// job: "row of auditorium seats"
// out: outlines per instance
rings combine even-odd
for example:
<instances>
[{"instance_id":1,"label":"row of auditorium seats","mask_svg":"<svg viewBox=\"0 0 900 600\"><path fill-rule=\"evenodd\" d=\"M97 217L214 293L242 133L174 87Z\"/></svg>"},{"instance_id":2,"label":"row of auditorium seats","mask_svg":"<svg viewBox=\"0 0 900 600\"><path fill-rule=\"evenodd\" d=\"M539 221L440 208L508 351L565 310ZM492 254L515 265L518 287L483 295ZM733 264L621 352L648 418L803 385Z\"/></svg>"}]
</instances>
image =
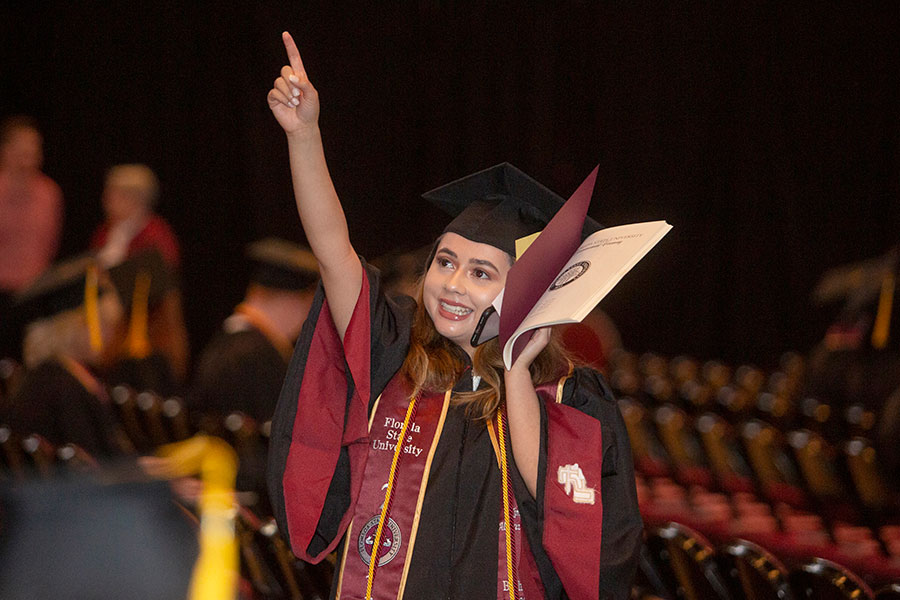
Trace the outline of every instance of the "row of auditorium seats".
<instances>
[{"instance_id":1,"label":"row of auditorium seats","mask_svg":"<svg viewBox=\"0 0 900 600\"><path fill-rule=\"evenodd\" d=\"M651 352L639 357L622 351L611 362L610 382L618 397L633 398L646 407L673 404L693 416L712 412L732 423L740 423L752 418L761 419L782 430L806 428L816 432L832 443L855 436L869 436L876 424L876 414L872 407L855 404L847 406L833 406L819 398L804 396L804 366L802 358L795 354L785 354L778 368L768 373L756 367L745 365L732 369L720 361L700 361L682 356L669 360Z\"/></svg>"},{"instance_id":2,"label":"row of auditorium seats","mask_svg":"<svg viewBox=\"0 0 900 600\"><path fill-rule=\"evenodd\" d=\"M640 357L621 355L614 364L611 377L629 433L636 467L639 502L648 532L647 552L651 552L653 536L677 526L718 543L720 559L736 538L764 547L791 567L792 579L802 580L803 573L830 564L840 565L874 589L900 581L900 497L888 474L881 472L876 448L868 436L875 422L871 409L857 406L840 410L803 395L803 362L795 355L787 355L771 374L747 365L733 370L717 360L703 363L684 357L667 360L654 353ZM795 589L793 597L828 597L812 591L805 596ZM860 595L835 597L872 597L871 589ZM707 597L745 597L731 591L731 595ZM692 597L682 589L678 597Z\"/></svg>"},{"instance_id":3,"label":"row of auditorium seats","mask_svg":"<svg viewBox=\"0 0 900 600\"><path fill-rule=\"evenodd\" d=\"M687 600L798 600L812 598L822 600L900 600L900 584L887 584L875 590L853 571L835 562L819 557L796 561L790 566L761 545L742 539L733 539L716 546L698 532L681 524L671 522L648 531L645 545L642 551L638 576L633 597L642 600L683 598Z\"/></svg>"}]
</instances>

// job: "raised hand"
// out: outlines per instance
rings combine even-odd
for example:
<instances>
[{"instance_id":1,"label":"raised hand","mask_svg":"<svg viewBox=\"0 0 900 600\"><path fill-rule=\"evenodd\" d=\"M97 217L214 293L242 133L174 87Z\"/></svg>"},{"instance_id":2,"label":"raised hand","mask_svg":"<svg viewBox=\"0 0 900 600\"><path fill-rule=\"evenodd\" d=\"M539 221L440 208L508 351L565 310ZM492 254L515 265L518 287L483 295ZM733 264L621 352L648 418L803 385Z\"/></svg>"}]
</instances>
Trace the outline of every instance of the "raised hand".
<instances>
[{"instance_id":1,"label":"raised hand","mask_svg":"<svg viewBox=\"0 0 900 600\"><path fill-rule=\"evenodd\" d=\"M282 67L280 73L267 97L268 104L278 122L287 134L301 133L313 129L317 126L319 111L318 94L308 78L296 45L290 34L286 31L281 34L290 64Z\"/></svg>"}]
</instances>

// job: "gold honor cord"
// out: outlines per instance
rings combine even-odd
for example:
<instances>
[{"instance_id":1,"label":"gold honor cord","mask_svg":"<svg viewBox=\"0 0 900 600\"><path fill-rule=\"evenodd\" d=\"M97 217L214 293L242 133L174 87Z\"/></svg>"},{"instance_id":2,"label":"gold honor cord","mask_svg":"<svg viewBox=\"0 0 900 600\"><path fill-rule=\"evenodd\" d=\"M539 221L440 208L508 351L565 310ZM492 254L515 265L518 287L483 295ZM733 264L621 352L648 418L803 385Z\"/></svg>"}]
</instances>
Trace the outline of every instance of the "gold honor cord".
<instances>
[{"instance_id":1,"label":"gold honor cord","mask_svg":"<svg viewBox=\"0 0 900 600\"><path fill-rule=\"evenodd\" d=\"M418 394L411 399L406 413L400 435L394 451L385 498L382 507L370 557L365 600L371 600L372 589L384 525L392 498L396 472L402 449L402 441L406 439L406 433L418 400Z\"/></svg>"},{"instance_id":2,"label":"gold honor cord","mask_svg":"<svg viewBox=\"0 0 900 600\"><path fill-rule=\"evenodd\" d=\"M86 324L88 328L90 345L93 352L98 353L101 351L103 346L99 313L98 297L99 277L96 265L90 265L87 269L85 283L85 295L84 300Z\"/></svg>"},{"instance_id":3,"label":"gold honor cord","mask_svg":"<svg viewBox=\"0 0 900 600\"><path fill-rule=\"evenodd\" d=\"M199 473L204 486L199 502L200 516L200 552L194 567L190 587L189 600L230 600L236 597L239 566L238 545L235 538L235 517L237 512L235 504L234 486L237 470L237 457L233 448L222 440L201 434L187 440L161 447L156 454L167 460L164 475L171 477L181 477Z\"/></svg>"},{"instance_id":4,"label":"gold honor cord","mask_svg":"<svg viewBox=\"0 0 900 600\"><path fill-rule=\"evenodd\" d=\"M134 358L144 358L150 353L149 341L147 335L148 327L149 295L151 283L151 275L146 271L140 271L136 276L132 300L131 315L128 338L128 351L130 356Z\"/></svg>"},{"instance_id":5,"label":"gold honor cord","mask_svg":"<svg viewBox=\"0 0 900 600\"><path fill-rule=\"evenodd\" d=\"M889 337L893 298L895 289L895 277L893 273L889 273L883 279L876 318L871 337L871 343L874 348L879 349L883 349L887 344Z\"/></svg>"},{"instance_id":6,"label":"gold honor cord","mask_svg":"<svg viewBox=\"0 0 900 600\"><path fill-rule=\"evenodd\" d=\"M503 488L502 492L504 516L507 568L507 572L509 587L510 600L516 600L516 587L513 574L512 541L509 494L509 476L507 462L507 457L504 426L501 409L497 411L497 435L499 444L502 481Z\"/></svg>"}]
</instances>

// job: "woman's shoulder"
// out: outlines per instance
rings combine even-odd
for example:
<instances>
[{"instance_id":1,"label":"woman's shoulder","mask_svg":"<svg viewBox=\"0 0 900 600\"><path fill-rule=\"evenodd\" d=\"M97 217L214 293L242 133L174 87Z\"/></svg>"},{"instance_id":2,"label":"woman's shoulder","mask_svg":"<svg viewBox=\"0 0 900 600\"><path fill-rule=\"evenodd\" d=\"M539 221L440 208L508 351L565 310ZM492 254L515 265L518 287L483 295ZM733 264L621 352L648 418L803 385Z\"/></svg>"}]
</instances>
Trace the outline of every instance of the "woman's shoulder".
<instances>
[{"instance_id":1,"label":"woman's shoulder","mask_svg":"<svg viewBox=\"0 0 900 600\"><path fill-rule=\"evenodd\" d=\"M590 414L597 416L605 410L616 406L616 400L613 392L602 373L588 366L579 366L574 368L566 378L563 386L561 403L572 406Z\"/></svg>"}]
</instances>

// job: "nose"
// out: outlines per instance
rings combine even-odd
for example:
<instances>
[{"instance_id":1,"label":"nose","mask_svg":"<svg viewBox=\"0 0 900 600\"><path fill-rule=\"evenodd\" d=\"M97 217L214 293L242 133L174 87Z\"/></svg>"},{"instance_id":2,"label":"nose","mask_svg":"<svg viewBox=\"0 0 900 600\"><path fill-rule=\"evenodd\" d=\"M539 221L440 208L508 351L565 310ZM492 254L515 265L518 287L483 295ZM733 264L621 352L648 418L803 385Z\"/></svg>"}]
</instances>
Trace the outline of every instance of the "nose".
<instances>
[{"instance_id":1,"label":"nose","mask_svg":"<svg viewBox=\"0 0 900 600\"><path fill-rule=\"evenodd\" d=\"M444 281L444 287L447 291L461 294L465 294L465 286L464 275L461 269L457 269L450 273Z\"/></svg>"}]
</instances>

